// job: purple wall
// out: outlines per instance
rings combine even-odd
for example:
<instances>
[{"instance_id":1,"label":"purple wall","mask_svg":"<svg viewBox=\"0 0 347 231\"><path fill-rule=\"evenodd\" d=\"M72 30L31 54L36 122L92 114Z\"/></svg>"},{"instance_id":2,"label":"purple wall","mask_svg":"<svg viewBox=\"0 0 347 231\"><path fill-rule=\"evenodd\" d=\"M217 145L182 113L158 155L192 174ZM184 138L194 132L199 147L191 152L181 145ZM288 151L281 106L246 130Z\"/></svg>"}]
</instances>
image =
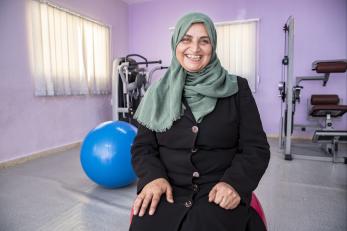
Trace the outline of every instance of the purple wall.
<instances>
[{"instance_id":1,"label":"purple wall","mask_svg":"<svg viewBox=\"0 0 347 231\"><path fill-rule=\"evenodd\" d=\"M128 53L139 53L151 59L161 59L168 65L171 57L169 27L174 26L178 18L187 12L196 11L206 12L214 21L227 21L239 19L260 18L260 69L261 81L255 97L258 104L266 132L270 135L276 135L278 131L280 110L277 85L280 80L281 70L280 62L283 55L283 35L282 28L289 15L295 16L295 75L312 75L310 68L313 60L323 59L346 58L347 54L347 4L345 0L294 0L290 1L266 0L261 1L241 0L180 0L172 1L164 0L128 5L119 0L53 0L59 5L92 17L112 26L112 57L123 56ZM0 141L0 162L13 159L39 151L81 140L91 128L103 121L111 119L110 96L37 97L33 96L33 84L29 66L26 23L26 0L0 0L0 126L1 130ZM323 88L319 83L304 83L302 102L298 107L296 121L302 123L306 122L306 102L309 95L316 93L338 93L347 103L347 75L332 75L327 87ZM347 127L346 115L335 127Z\"/></svg>"},{"instance_id":2,"label":"purple wall","mask_svg":"<svg viewBox=\"0 0 347 231\"><path fill-rule=\"evenodd\" d=\"M112 118L110 100L110 96L83 96L61 97L33 97L34 92L28 57L27 33L26 24L26 0L0 0L0 6L0 124L1 131L0 138L0 162L17 158L31 153L82 140L88 131L101 122ZM52 2L93 18L112 26L112 57L124 56L128 50L128 5L119 0L105 0L96 2L92 0L56 0Z\"/></svg>"},{"instance_id":3,"label":"purple wall","mask_svg":"<svg viewBox=\"0 0 347 231\"><path fill-rule=\"evenodd\" d=\"M278 94L277 85L281 78L281 60L283 56L284 36L282 28L287 19L292 14L295 18L295 51L294 76L315 75L311 70L311 65L314 60L321 59L341 59L347 57L347 9L347 2L343 0L333 0L329 1L323 0L265 0L261 1L249 0L186 0L167 1L163 0L129 5L129 52L138 53L153 59L162 59L165 64L169 64L171 57L169 27L174 26L178 18L187 12L196 11L207 13L215 22L241 19L260 18L260 84L255 96L261 115L264 127L268 135L278 135L280 108L280 100L277 96ZM309 95L319 93L335 93L340 95L347 105L347 81L346 74L336 74L331 77L327 87L322 88L320 83L304 83L304 88L301 99L302 103L298 105L295 119L296 123L307 123L306 116L307 107L306 103ZM347 128L347 115L335 124L337 128ZM310 137L312 133L297 133L295 136Z\"/></svg>"}]
</instances>

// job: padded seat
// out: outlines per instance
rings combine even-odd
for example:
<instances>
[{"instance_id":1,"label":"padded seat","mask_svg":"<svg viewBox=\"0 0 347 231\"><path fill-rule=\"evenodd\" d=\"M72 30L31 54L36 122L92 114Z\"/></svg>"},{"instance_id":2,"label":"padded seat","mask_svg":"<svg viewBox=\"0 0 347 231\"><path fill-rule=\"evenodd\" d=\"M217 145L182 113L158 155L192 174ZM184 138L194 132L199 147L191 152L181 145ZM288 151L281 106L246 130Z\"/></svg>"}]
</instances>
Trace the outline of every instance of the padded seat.
<instances>
[{"instance_id":1,"label":"padded seat","mask_svg":"<svg viewBox=\"0 0 347 231\"><path fill-rule=\"evenodd\" d=\"M347 112L347 105L315 105L314 107L313 105L310 111L310 116L315 117L326 117L327 114L330 114L332 118L333 117L339 117L343 115Z\"/></svg>"},{"instance_id":2,"label":"padded seat","mask_svg":"<svg viewBox=\"0 0 347 231\"><path fill-rule=\"evenodd\" d=\"M331 95L325 94L323 95L312 95L311 98L311 105L338 105L340 101L338 95L334 94L329 94Z\"/></svg>"},{"instance_id":3,"label":"padded seat","mask_svg":"<svg viewBox=\"0 0 347 231\"><path fill-rule=\"evenodd\" d=\"M347 64L346 60L337 60L325 61L321 60L323 61L317 61L313 63L312 70L314 70L318 73L342 73L346 72L347 68Z\"/></svg>"},{"instance_id":4,"label":"padded seat","mask_svg":"<svg viewBox=\"0 0 347 231\"><path fill-rule=\"evenodd\" d=\"M326 117L329 113L331 117L339 117L343 115L347 112L347 105L338 105L339 101L340 101L338 95L312 95L311 98L311 105L313 105L310 111L310 116L315 117Z\"/></svg>"}]
</instances>

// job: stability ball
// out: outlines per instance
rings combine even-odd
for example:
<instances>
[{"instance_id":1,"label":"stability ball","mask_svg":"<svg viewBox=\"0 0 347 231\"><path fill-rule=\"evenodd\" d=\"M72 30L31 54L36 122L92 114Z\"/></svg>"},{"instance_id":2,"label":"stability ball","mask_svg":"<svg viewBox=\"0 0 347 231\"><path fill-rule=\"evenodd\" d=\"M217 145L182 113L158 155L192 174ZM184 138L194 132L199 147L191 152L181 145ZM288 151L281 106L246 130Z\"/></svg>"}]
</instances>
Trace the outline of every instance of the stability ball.
<instances>
[{"instance_id":1,"label":"stability ball","mask_svg":"<svg viewBox=\"0 0 347 231\"><path fill-rule=\"evenodd\" d=\"M136 176L131 165L131 158L130 149L137 132L137 128L128 123L121 121L109 121L101 124L89 132L83 141L80 154L80 160L83 170L90 179L101 186L108 188L119 188L131 184L136 180Z\"/></svg>"}]
</instances>

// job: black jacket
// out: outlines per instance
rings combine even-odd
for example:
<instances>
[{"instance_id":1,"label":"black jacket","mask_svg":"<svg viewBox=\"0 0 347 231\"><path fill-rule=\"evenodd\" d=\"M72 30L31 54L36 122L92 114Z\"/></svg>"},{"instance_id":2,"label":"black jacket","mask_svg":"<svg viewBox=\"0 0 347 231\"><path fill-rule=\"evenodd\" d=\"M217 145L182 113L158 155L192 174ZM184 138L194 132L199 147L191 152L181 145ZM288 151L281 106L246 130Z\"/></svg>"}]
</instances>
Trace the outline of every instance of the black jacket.
<instances>
[{"instance_id":1,"label":"black jacket","mask_svg":"<svg viewBox=\"0 0 347 231\"><path fill-rule=\"evenodd\" d=\"M246 80L238 76L238 83L239 89L238 93L232 96L218 99L216 106L213 112L209 114L198 124L189 108L188 104L184 102L186 109L183 116L175 122L169 130L161 133L152 131L140 125L132 149L132 163L135 171L139 178L138 185L138 194L148 182L161 177L165 178L172 184L175 203L171 206L162 198L155 215L142 218L134 217L132 230L146 230L146 223L152 227L148 230L184 230L185 222L189 222L187 230L214 230L215 224L211 221L199 228L199 224L194 223L193 212L195 207L199 205L199 209L211 213L222 213L217 217L223 217L227 210L213 209L209 212L207 199L209 191L216 183L223 181L233 186L242 198L241 206L247 211L250 201L252 191L256 188L268 164L270 155L269 147L255 102ZM165 219L169 222L171 229L159 228ZM246 221L249 217L249 213L245 212L242 220L238 214L235 219ZM232 216L228 215L224 219L233 220ZM211 228L205 226L211 223ZM158 228L153 229L153 225ZM221 228L216 230L225 230Z\"/></svg>"}]
</instances>

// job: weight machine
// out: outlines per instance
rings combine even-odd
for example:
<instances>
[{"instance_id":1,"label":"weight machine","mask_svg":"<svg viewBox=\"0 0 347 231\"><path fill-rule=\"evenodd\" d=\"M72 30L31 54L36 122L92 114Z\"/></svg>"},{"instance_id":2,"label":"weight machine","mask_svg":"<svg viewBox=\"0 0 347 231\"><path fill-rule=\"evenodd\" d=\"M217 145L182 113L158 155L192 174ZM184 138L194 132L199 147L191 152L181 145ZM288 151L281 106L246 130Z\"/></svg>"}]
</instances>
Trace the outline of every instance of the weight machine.
<instances>
[{"instance_id":1,"label":"weight machine","mask_svg":"<svg viewBox=\"0 0 347 231\"><path fill-rule=\"evenodd\" d=\"M285 160L291 160L295 157L300 157L292 153L292 136L294 127L300 127L303 132L307 127L311 127L315 128L312 142L320 144L326 153L326 156L320 157L307 157L304 159L329 160L335 162L342 162L347 163L347 156L338 157L339 143L347 143L347 130L336 130L333 126L333 118L342 117L347 111L347 105L340 104L341 101L338 95L311 95L309 117L324 120L324 124L312 125L304 125L294 124L294 119L296 103L300 103L300 94L303 87L301 84L306 81L322 81L322 86L325 87L330 78L330 74L337 73L345 73L347 70L347 59L333 60L319 60L312 63L312 70L319 74L324 74L321 76L301 76L293 78L294 41L294 17L289 17L283 29L285 33L285 42L284 57L282 61L282 79L278 87L281 100L281 110L280 131L279 146L284 152L284 156Z\"/></svg>"},{"instance_id":2,"label":"weight machine","mask_svg":"<svg viewBox=\"0 0 347 231\"><path fill-rule=\"evenodd\" d=\"M145 92L149 87L151 83L152 77L155 72L159 70L165 69L168 67L160 66L156 66L150 70L148 65L157 64L162 64L161 60L153 61L149 61L144 57L140 55L136 54L130 54L125 57L118 58L113 61L112 80L112 112L114 121L120 120L128 122L133 124L137 127L136 121L132 118Z\"/></svg>"}]
</instances>

